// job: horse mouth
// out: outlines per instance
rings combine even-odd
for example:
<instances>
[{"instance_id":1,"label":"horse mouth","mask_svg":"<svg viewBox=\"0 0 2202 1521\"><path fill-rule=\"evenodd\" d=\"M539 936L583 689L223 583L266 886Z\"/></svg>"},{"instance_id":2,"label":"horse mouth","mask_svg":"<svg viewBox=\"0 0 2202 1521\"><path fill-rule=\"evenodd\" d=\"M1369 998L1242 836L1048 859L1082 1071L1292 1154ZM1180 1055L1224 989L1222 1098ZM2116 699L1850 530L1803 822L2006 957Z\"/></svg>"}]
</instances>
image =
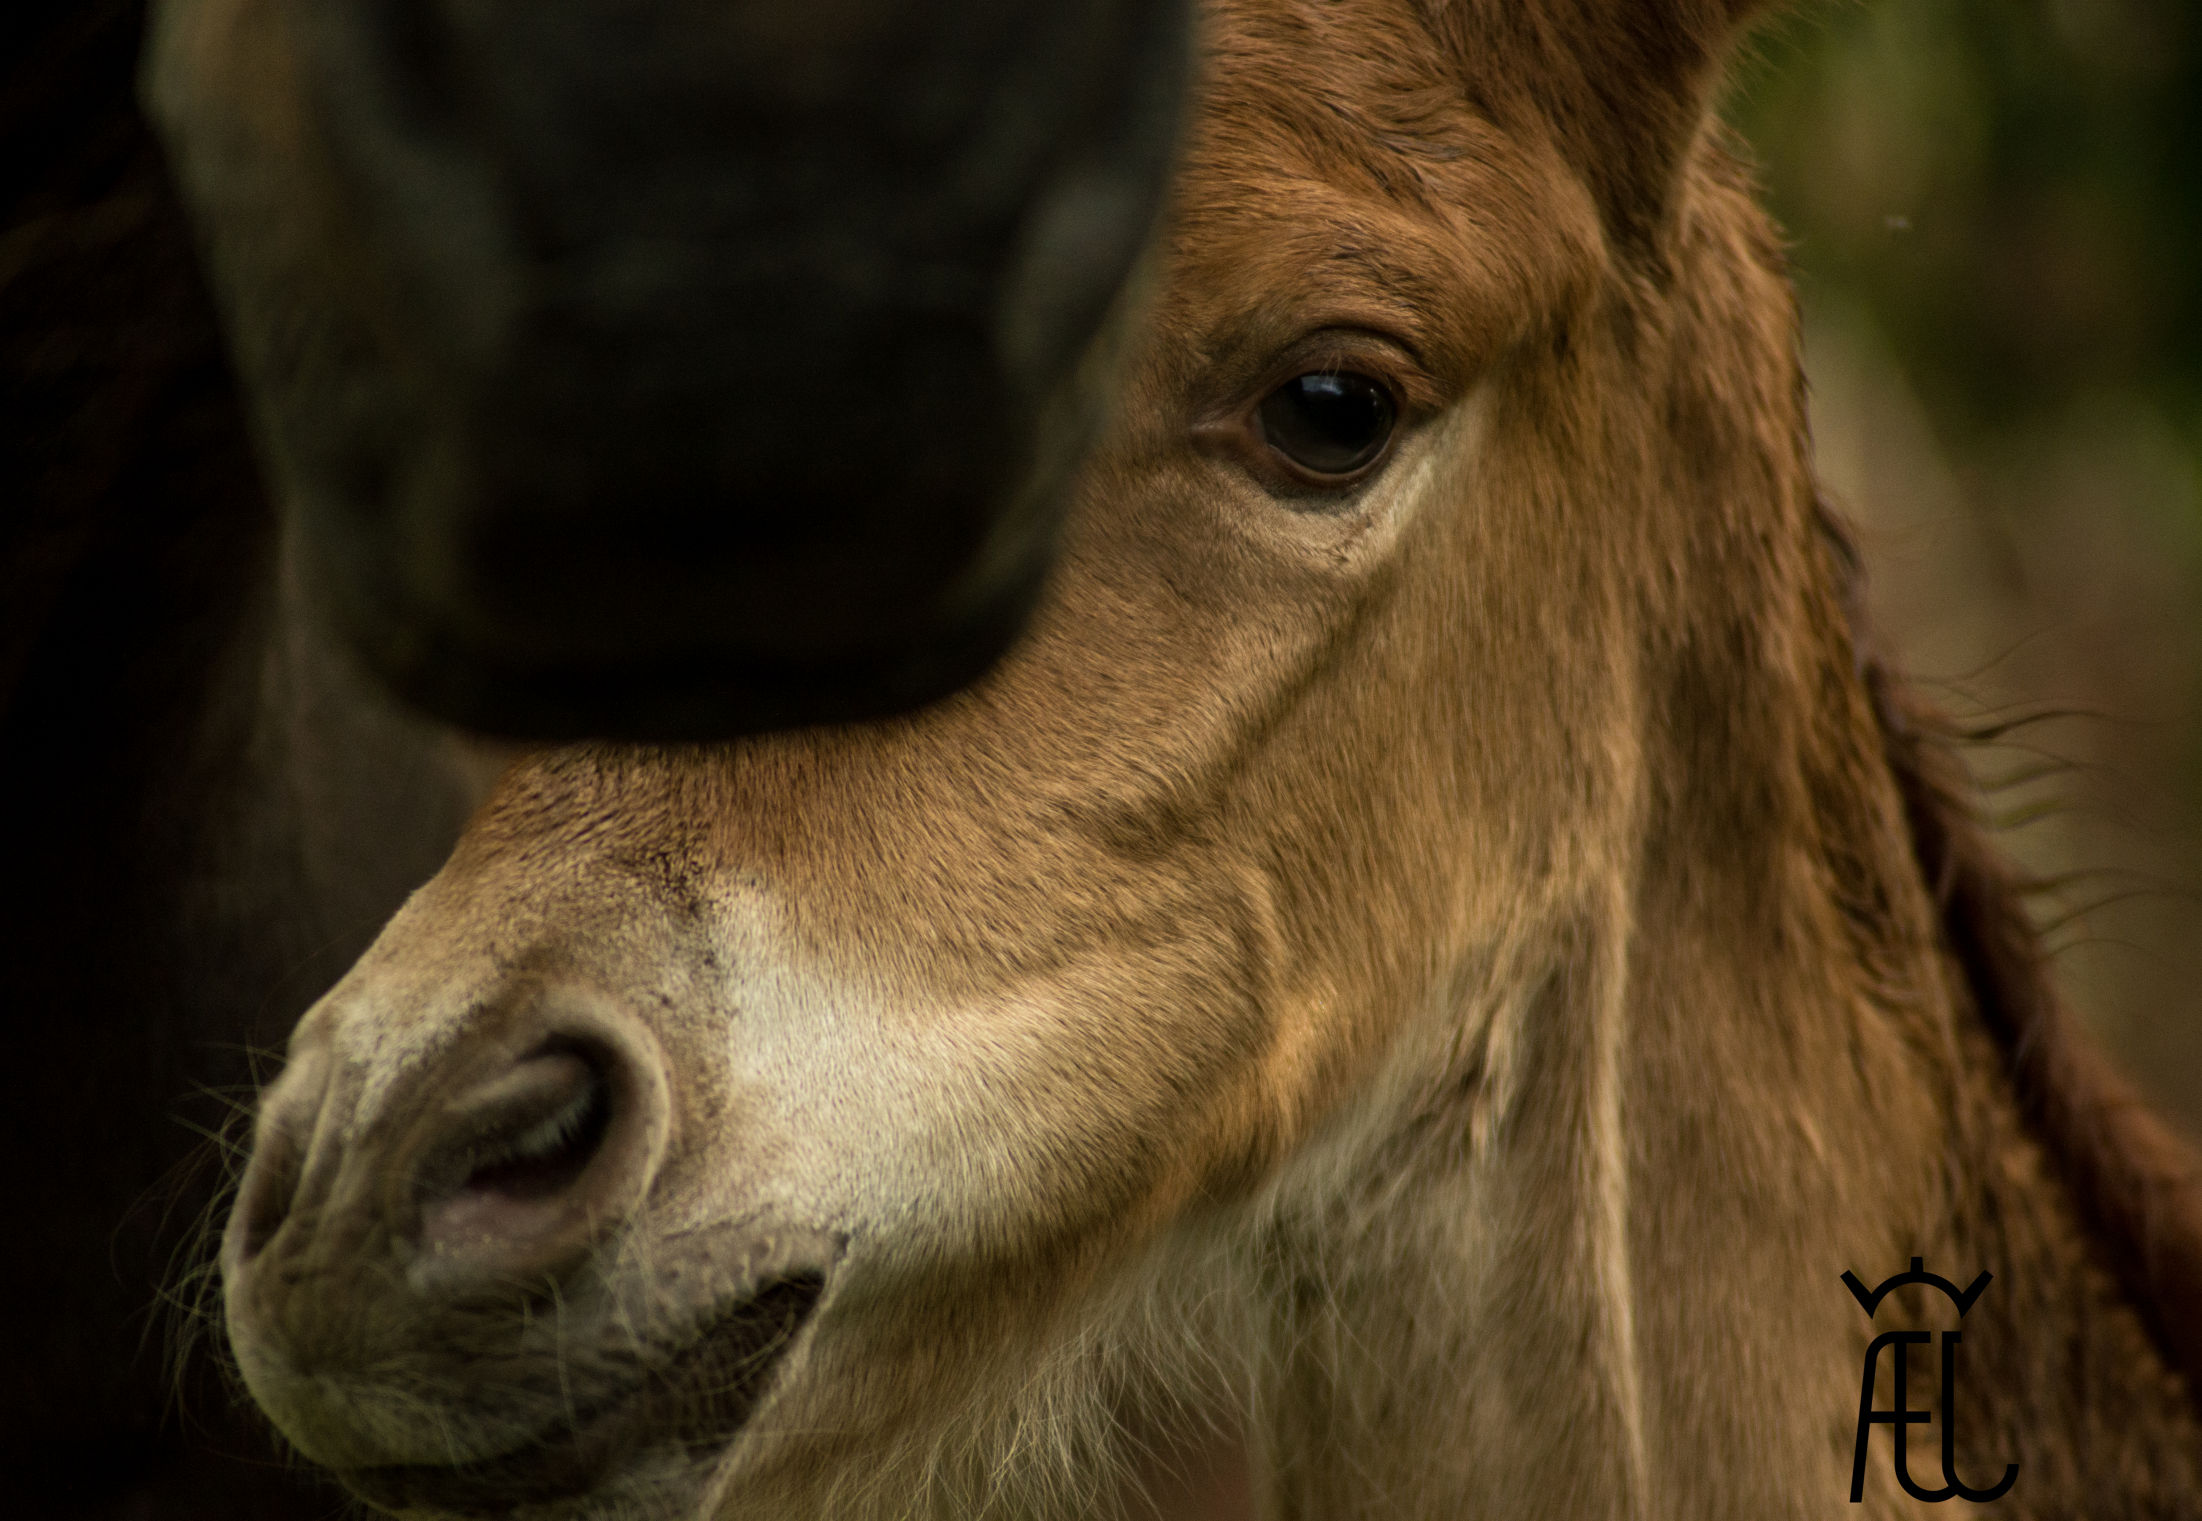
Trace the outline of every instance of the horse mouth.
<instances>
[{"instance_id":1,"label":"horse mouth","mask_svg":"<svg viewBox=\"0 0 2202 1521\"><path fill-rule=\"evenodd\" d=\"M771 1281L718 1316L679 1354L617 1387L594 1392L556 1432L499 1455L450 1466L415 1464L350 1468L336 1475L347 1488L376 1507L407 1513L430 1512L462 1517L508 1516L518 1507L577 1501L617 1478L622 1467L645 1453L672 1453L700 1463L724 1449L746 1424L821 1299L827 1281L822 1273L806 1272Z\"/></svg>"}]
</instances>

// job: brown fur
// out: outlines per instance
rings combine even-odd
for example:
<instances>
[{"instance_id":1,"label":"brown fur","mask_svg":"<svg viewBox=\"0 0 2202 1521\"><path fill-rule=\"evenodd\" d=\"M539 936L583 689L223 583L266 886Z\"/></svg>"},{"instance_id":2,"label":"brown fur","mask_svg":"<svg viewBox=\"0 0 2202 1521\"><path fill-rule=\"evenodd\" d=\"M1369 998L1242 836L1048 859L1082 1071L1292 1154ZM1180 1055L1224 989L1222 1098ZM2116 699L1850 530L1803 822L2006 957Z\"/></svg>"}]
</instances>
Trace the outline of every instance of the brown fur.
<instances>
[{"instance_id":1,"label":"brown fur","mask_svg":"<svg viewBox=\"0 0 2202 1521\"><path fill-rule=\"evenodd\" d=\"M1836 1275L1992 1269L1995 1286L1967 1320L1959 1472L1974 1484L2019 1461L2007 1516L2202 1513L2202 1425L2192 1393L2192 1176L2074 1055L2015 900L1886 674L1858 654L1854 566L1814 492L1783 256L1705 109L1737 15L1711 3L1221 0L1209 10L1205 93L1110 432L1084 467L1059 580L1027 644L974 691L904 720L691 751L571 747L515 765L442 872L302 1027L262 1124L312 1139L275 1215L231 1232L230 1323L252 1387L306 1452L340 1468L486 1462L743 1290L730 1267L759 1232L827 1232L848 1243L824 1306L749 1429L720 1457L646 1447L587 1504L746 1518L1106 1514L1156 1454L1243 1444L1255 1510L1270 1518L1532 1515L1751 1519L1843 1513L1860 1358L1875 1329L1950 1324L1937 1305L1905 1295L1869 1326ZM562 1291L556 1322L405 1289L407 1164L462 1079L553 1017L563 998L609 1008L668 1084L659 1170ZM168 109L227 113L255 193L297 206L297 248L218 248L302 279L347 277L350 255L315 245L312 121L275 67L237 66L225 38L281 51L255 0L177 0L168 36ZM1357 493L1323 500L1279 470L1244 420L1279 380L1333 365L1387 378L1409 414L1394 460ZM1865 1515L1906 1515L1879 1437Z\"/></svg>"}]
</instances>

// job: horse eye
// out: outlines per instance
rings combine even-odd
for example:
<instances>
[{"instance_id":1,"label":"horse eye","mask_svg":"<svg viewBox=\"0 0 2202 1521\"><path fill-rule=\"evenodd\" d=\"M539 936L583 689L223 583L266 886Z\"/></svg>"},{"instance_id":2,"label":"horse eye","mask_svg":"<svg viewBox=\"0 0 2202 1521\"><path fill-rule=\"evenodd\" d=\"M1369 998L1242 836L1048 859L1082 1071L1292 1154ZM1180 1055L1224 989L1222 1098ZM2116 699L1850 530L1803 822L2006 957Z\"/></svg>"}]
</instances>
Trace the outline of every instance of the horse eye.
<instances>
[{"instance_id":1,"label":"horse eye","mask_svg":"<svg viewBox=\"0 0 2202 1521\"><path fill-rule=\"evenodd\" d=\"M1261 430L1268 445L1303 469L1317 475L1344 476L1362 469L1381 454L1396 424L1397 407L1389 391L1375 380L1353 372L1314 372L1293 377L1267 396L1257 409Z\"/></svg>"}]
</instances>

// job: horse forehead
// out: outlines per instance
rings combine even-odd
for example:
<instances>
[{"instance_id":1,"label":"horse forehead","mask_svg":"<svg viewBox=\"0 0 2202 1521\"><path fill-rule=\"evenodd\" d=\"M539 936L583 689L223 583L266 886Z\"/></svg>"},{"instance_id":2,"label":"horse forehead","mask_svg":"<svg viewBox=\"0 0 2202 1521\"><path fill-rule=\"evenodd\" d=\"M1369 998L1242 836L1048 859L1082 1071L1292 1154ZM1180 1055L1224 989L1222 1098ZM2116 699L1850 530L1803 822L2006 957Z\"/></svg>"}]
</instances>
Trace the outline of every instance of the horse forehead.
<instances>
[{"instance_id":1,"label":"horse forehead","mask_svg":"<svg viewBox=\"0 0 2202 1521\"><path fill-rule=\"evenodd\" d=\"M1462 54L1431 25L1424 6L1409 0L1212 0L1200 10L1200 94L1207 106L1233 110L1254 103L1295 125L1318 124L1326 118L1387 128L1407 142L1424 135L1436 141L1459 126L1452 112L1467 96L1461 86Z\"/></svg>"},{"instance_id":2,"label":"horse forehead","mask_svg":"<svg viewBox=\"0 0 2202 1521\"><path fill-rule=\"evenodd\" d=\"M1353 204L1368 212L1428 215L1454 200L1458 164L1490 154L1497 135L1472 109L1445 49L1400 0L1343 0L1320 6L1279 4L1274 0L1227 0L1206 11L1201 72L1175 210L1178 227L1272 229L1276 223Z\"/></svg>"},{"instance_id":3,"label":"horse forehead","mask_svg":"<svg viewBox=\"0 0 2202 1521\"><path fill-rule=\"evenodd\" d=\"M1220 329L1259 345L1314 323L1379 326L1406 340L1441 378L1463 379L1534 314L1571 303L1596 284L1607 264L1604 234L1588 189L1535 118L1516 111L1503 123L1479 102L1497 96L1481 82L1508 69L1500 50L1470 54L1438 31L1417 0L1330 0L1320 4L1220 0L1205 10L1202 72L1171 212L1170 280L1159 328L1207 352Z\"/></svg>"}]
</instances>

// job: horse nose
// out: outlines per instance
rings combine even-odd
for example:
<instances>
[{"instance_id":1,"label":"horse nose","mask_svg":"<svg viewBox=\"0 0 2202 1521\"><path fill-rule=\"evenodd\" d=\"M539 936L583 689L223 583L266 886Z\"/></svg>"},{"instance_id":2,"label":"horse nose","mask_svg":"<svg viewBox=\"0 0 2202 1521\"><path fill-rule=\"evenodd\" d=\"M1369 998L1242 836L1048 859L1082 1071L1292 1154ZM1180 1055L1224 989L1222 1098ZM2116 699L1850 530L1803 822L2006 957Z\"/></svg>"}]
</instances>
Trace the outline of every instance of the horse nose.
<instances>
[{"instance_id":1,"label":"horse nose","mask_svg":"<svg viewBox=\"0 0 2202 1521\"><path fill-rule=\"evenodd\" d=\"M231 1224L229 1255L233 1269L264 1279L263 1254L306 1260L389 1250L411 1292L437 1299L561 1278L634 1213L648 1191L669 1132L671 1106L664 1063L648 1035L590 1001L569 997L447 1047L440 1058L401 1074L343 1070L324 1048L299 1055L267 1096Z\"/></svg>"},{"instance_id":2,"label":"horse nose","mask_svg":"<svg viewBox=\"0 0 2202 1521\"><path fill-rule=\"evenodd\" d=\"M305 1169L306 1154L325 1099L329 1066L325 1049L316 1045L295 1052L282 1075L263 1095L248 1163L242 1175L229 1227L230 1250L238 1264L251 1263L270 1244L292 1214Z\"/></svg>"}]
</instances>

